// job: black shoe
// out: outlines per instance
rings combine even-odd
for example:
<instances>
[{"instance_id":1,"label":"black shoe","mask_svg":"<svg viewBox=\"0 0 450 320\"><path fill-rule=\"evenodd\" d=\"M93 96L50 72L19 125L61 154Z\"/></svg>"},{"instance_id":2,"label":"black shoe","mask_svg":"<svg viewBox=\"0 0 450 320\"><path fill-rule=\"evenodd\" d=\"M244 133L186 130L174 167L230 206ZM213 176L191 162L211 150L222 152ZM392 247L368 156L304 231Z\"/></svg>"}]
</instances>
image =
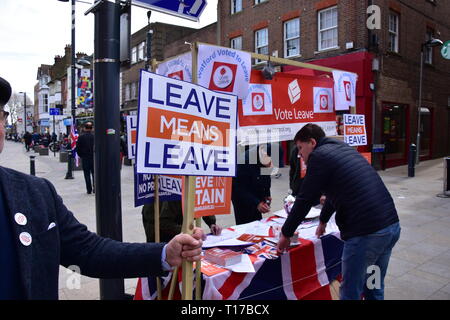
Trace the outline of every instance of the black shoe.
<instances>
[{"instance_id":1,"label":"black shoe","mask_svg":"<svg viewBox=\"0 0 450 320\"><path fill-rule=\"evenodd\" d=\"M92 192L91 191L87 191L87 194L91 194Z\"/></svg>"}]
</instances>

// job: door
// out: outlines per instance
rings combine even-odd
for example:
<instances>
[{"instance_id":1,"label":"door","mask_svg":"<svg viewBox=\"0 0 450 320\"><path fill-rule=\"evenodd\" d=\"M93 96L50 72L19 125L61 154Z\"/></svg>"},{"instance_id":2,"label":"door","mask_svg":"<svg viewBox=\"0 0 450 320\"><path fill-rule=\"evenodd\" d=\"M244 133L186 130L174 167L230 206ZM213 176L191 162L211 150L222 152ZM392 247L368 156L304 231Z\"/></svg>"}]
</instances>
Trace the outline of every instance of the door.
<instances>
[{"instance_id":1,"label":"door","mask_svg":"<svg viewBox=\"0 0 450 320\"><path fill-rule=\"evenodd\" d=\"M421 107L420 131L420 141L419 150L420 160L426 160L431 159L432 144L433 114L433 109L431 108Z\"/></svg>"},{"instance_id":2,"label":"door","mask_svg":"<svg viewBox=\"0 0 450 320\"><path fill-rule=\"evenodd\" d=\"M382 140L385 147L385 153L386 167L392 167L407 164L408 138L409 131L407 126L409 107L406 105L387 103L383 104L382 119Z\"/></svg>"}]
</instances>

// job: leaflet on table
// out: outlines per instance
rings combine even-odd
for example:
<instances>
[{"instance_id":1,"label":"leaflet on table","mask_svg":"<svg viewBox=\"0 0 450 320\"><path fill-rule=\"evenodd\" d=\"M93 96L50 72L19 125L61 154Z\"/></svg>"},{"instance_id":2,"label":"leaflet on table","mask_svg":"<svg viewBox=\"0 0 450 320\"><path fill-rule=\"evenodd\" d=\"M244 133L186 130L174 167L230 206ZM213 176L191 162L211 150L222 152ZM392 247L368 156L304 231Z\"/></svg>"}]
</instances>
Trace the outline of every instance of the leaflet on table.
<instances>
[{"instance_id":1,"label":"leaflet on table","mask_svg":"<svg viewBox=\"0 0 450 320\"><path fill-rule=\"evenodd\" d=\"M241 262L236 264L225 267L227 269L237 273L255 273L255 270L252 262L249 255L247 254L243 254L241 258Z\"/></svg>"},{"instance_id":2,"label":"leaflet on table","mask_svg":"<svg viewBox=\"0 0 450 320\"><path fill-rule=\"evenodd\" d=\"M305 219L312 219L320 216L321 208L317 208L320 206L315 206L317 207L312 207ZM283 218L287 218L288 214L286 213L285 209L282 209L275 212L273 213L276 215Z\"/></svg>"},{"instance_id":3,"label":"leaflet on table","mask_svg":"<svg viewBox=\"0 0 450 320\"><path fill-rule=\"evenodd\" d=\"M225 272L229 270L233 272L240 273L255 273L255 269L254 269L252 260L248 254L243 254L241 262L228 267L225 267L214 264L205 259L202 259L202 265L201 269L202 273L208 276L211 276Z\"/></svg>"}]
</instances>

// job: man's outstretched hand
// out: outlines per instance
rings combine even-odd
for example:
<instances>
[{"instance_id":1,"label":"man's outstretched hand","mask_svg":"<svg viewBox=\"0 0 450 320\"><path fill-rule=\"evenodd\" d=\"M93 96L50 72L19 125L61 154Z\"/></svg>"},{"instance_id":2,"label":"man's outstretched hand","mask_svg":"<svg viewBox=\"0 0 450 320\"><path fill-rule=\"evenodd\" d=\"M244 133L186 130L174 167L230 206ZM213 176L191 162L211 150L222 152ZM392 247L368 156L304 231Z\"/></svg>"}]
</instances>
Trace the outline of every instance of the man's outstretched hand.
<instances>
[{"instance_id":1,"label":"man's outstretched hand","mask_svg":"<svg viewBox=\"0 0 450 320\"><path fill-rule=\"evenodd\" d=\"M173 267L177 267L181 265L184 258L188 261L199 261L201 257L203 239L207 238L201 228L195 228L192 236L187 234L179 234L172 239L167 245L166 250L166 260L169 265Z\"/></svg>"}]
</instances>

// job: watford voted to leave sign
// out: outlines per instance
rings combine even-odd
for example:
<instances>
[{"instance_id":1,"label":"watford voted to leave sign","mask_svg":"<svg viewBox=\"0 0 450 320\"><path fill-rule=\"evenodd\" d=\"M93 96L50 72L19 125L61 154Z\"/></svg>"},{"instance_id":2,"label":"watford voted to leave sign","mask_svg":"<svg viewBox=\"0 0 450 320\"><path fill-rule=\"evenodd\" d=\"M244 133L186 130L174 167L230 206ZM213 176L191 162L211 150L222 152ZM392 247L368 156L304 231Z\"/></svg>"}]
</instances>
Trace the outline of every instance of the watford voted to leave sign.
<instances>
[{"instance_id":1,"label":"watford voted to leave sign","mask_svg":"<svg viewBox=\"0 0 450 320\"><path fill-rule=\"evenodd\" d=\"M237 97L229 94L216 92L194 84L162 76L141 70L140 85L137 148L137 173L192 175L235 177L236 165L236 136L237 114Z\"/></svg>"}]
</instances>

